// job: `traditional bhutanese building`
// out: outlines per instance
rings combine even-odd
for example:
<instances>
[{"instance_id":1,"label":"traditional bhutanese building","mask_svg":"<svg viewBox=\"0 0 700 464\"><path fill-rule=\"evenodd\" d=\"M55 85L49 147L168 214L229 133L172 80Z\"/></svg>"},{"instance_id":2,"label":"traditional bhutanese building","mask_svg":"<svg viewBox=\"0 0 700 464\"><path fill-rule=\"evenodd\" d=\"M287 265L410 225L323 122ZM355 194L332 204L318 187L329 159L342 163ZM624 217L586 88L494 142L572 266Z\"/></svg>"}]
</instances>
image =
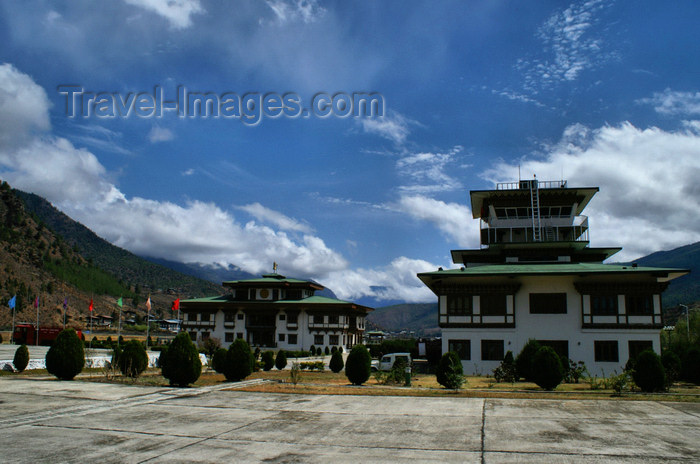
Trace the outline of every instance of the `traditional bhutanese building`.
<instances>
[{"instance_id":1,"label":"traditional bhutanese building","mask_svg":"<svg viewBox=\"0 0 700 464\"><path fill-rule=\"evenodd\" d=\"M365 318L372 308L341 300L314 294L325 288L316 282L294 279L275 273L265 274L261 278L223 282L223 286L231 289L230 293L213 297L184 300L179 304L183 315L182 330L187 331L193 341L203 341L210 337L217 337L226 348L237 338L245 339L251 346L274 347L289 350L309 349L312 345L323 348L342 347L346 350L361 342L365 326Z\"/></svg>"},{"instance_id":2,"label":"traditional bhutanese building","mask_svg":"<svg viewBox=\"0 0 700 464\"><path fill-rule=\"evenodd\" d=\"M684 269L642 267L622 264L603 264L604 260L618 252L621 248L590 248L588 218L581 213L599 189L595 187L569 187L566 181L540 181L533 179L510 183L499 183L494 190L470 191L472 216L480 221L481 249L452 250L452 260L461 268L422 273L417 275L438 297L439 325L442 329L443 350L459 352L466 373L487 374L497 367L508 350L516 356L529 339L535 339L574 361L584 361L591 374L606 375L621 371L629 358L650 347L660 353L660 331L663 327L662 294L670 281L690 272Z\"/></svg>"}]
</instances>

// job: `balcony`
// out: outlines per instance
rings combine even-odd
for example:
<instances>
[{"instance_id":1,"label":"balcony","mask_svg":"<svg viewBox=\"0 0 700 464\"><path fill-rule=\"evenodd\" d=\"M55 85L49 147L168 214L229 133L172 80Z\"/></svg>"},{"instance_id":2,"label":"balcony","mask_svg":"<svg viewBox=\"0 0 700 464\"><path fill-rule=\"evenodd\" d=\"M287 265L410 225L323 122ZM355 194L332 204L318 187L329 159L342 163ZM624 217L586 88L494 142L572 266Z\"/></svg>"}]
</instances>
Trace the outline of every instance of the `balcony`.
<instances>
[{"instance_id":1,"label":"balcony","mask_svg":"<svg viewBox=\"0 0 700 464\"><path fill-rule=\"evenodd\" d=\"M553 181L540 181L535 179L531 180L521 180L517 182L512 182L496 183L496 190L529 190L532 186L536 186L540 189L567 188L567 181L563 180Z\"/></svg>"},{"instance_id":2,"label":"balcony","mask_svg":"<svg viewBox=\"0 0 700 464\"><path fill-rule=\"evenodd\" d=\"M532 218L528 217L501 220L497 219L488 222L482 219L480 222L482 246L501 243L524 243L547 242L589 242L588 225L588 216L574 216L573 221L568 218L541 218L540 223L539 234L535 234ZM539 235L539 240L534 239Z\"/></svg>"}]
</instances>

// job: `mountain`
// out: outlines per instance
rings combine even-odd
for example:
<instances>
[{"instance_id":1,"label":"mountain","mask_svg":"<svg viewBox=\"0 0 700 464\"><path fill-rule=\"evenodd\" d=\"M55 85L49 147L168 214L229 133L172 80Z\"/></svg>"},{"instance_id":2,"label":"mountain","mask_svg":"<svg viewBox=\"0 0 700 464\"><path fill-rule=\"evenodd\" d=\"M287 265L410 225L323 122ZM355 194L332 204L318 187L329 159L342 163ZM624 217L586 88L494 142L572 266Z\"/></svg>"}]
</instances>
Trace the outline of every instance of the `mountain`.
<instances>
[{"instance_id":1,"label":"mountain","mask_svg":"<svg viewBox=\"0 0 700 464\"><path fill-rule=\"evenodd\" d=\"M659 251L638 259L633 262L641 266L664 267L690 269L691 273L687 275L671 281L668 288L663 295L663 305L665 309L680 303L688 305L692 303L700 301L700 242L665 251Z\"/></svg>"},{"instance_id":2,"label":"mountain","mask_svg":"<svg viewBox=\"0 0 700 464\"><path fill-rule=\"evenodd\" d=\"M174 270L170 267L148 261L110 243L98 236L89 229L60 211L45 199L35 194L14 190L15 194L22 200L27 211L36 216L38 220L64 239L66 243L90 263L112 274L123 282L139 286L145 290L152 292L164 291L169 289L175 293L185 296L202 296L219 294L223 291L217 281L213 282Z\"/></svg>"},{"instance_id":3,"label":"mountain","mask_svg":"<svg viewBox=\"0 0 700 464\"><path fill-rule=\"evenodd\" d=\"M375 327L382 330L395 332L404 331L415 331L417 336L423 336L438 335L440 331L438 324L438 312L437 303L405 303L377 308L368 314L367 321Z\"/></svg>"}]
</instances>

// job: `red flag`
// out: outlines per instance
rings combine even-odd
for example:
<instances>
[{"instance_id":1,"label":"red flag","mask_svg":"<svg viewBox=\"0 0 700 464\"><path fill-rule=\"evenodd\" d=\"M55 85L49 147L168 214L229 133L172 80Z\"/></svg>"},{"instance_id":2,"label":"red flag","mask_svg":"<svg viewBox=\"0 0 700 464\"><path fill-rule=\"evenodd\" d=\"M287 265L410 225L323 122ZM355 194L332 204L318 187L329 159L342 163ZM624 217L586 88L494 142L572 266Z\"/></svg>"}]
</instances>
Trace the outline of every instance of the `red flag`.
<instances>
[{"instance_id":1,"label":"red flag","mask_svg":"<svg viewBox=\"0 0 700 464\"><path fill-rule=\"evenodd\" d=\"M150 296L149 296L145 305L146 305L147 310L150 311L152 306L151 303L151 301Z\"/></svg>"},{"instance_id":2,"label":"red flag","mask_svg":"<svg viewBox=\"0 0 700 464\"><path fill-rule=\"evenodd\" d=\"M34 303L34 307L37 308L39 307L39 297L37 296Z\"/></svg>"},{"instance_id":3,"label":"red flag","mask_svg":"<svg viewBox=\"0 0 700 464\"><path fill-rule=\"evenodd\" d=\"M179 298L172 303L171 310L175 311L179 310L180 300Z\"/></svg>"},{"instance_id":4,"label":"red flag","mask_svg":"<svg viewBox=\"0 0 700 464\"><path fill-rule=\"evenodd\" d=\"M93 301L92 299L90 300L89 311L92 312L94 308Z\"/></svg>"}]
</instances>

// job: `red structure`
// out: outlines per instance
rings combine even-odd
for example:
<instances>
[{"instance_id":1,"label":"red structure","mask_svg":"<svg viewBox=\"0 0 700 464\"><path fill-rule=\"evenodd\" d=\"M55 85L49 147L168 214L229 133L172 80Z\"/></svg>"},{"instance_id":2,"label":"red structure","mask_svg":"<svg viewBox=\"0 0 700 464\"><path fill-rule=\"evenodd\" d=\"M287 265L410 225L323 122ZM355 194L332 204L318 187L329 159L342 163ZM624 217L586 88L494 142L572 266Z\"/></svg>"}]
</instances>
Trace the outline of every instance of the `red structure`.
<instances>
[{"instance_id":1,"label":"red structure","mask_svg":"<svg viewBox=\"0 0 700 464\"><path fill-rule=\"evenodd\" d=\"M25 324L16 324L12 338L14 343L32 345L37 344L36 336L37 334L35 326L31 324L23 323ZM41 327L39 330L39 335L38 344L47 346L51 345L58 335L63 329L59 327ZM85 340L80 330L76 330L78 336L81 340Z\"/></svg>"}]
</instances>

